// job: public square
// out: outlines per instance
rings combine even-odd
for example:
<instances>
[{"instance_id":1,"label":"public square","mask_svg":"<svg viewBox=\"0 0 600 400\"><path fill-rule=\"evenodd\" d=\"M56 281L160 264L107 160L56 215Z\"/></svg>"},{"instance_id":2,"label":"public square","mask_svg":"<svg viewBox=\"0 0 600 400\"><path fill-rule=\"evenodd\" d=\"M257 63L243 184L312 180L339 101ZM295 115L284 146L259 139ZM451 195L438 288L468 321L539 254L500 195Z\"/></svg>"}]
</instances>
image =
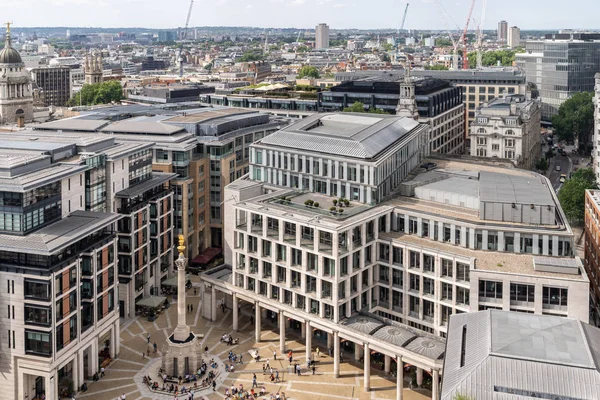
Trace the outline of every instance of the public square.
<instances>
[{"instance_id":1,"label":"public square","mask_svg":"<svg viewBox=\"0 0 600 400\"><path fill-rule=\"evenodd\" d=\"M340 378L333 377L333 358L328 355L326 344L313 339L312 348L317 367L314 375L306 367L304 341L297 332L289 332L285 346L293 351L294 363L302 364L301 376L290 374L290 364L280 355L278 329L268 321L263 321L261 343L255 343L254 325L251 321L251 309L242 308L239 323L239 331L232 336L239 339L239 344L230 346L219 341L224 334L232 334L232 309L219 309L217 321L213 323L202 318L200 296L194 296L194 289L187 289L187 302L193 306L193 312L187 312L187 321L196 335L203 335L200 348L208 347L208 358L215 357L226 363L229 351L243 355L243 364L236 363L234 374L221 371L215 393L210 389L195 393L194 398L225 399L225 389L232 386L248 388L252 387L252 376L256 374L259 387L266 386L267 394L260 398L267 398L276 393L285 394L285 399L309 399L314 400L337 399L396 399L396 378L391 376L386 378L385 373L372 368L370 392L364 392L362 362L355 361L350 353L344 357L340 371ZM97 400L113 400L125 393L127 400L146 399L173 399L173 394L169 395L150 392L142 381L144 375L152 375L160 365L161 350L177 323L177 311L174 303L154 321L150 322L144 317L122 320L120 335L121 339L120 354L106 369L105 374L98 382L88 381L88 392L77 394L76 399ZM431 393L426 390L411 390L407 379L404 384L403 398L410 400L431 399ZM262 365L268 359L272 368L279 371L280 383L270 383L268 374L263 376ZM257 349L262 358L260 362L253 361L249 353ZM155 342L158 350L155 355L151 349ZM320 357L316 358L316 347L320 347ZM273 352L277 350L277 360L273 360ZM198 286L198 277L193 277L194 284ZM150 347L148 343L148 333L150 337ZM150 350L148 355L142 354ZM188 399L182 395L180 399Z\"/></svg>"}]
</instances>

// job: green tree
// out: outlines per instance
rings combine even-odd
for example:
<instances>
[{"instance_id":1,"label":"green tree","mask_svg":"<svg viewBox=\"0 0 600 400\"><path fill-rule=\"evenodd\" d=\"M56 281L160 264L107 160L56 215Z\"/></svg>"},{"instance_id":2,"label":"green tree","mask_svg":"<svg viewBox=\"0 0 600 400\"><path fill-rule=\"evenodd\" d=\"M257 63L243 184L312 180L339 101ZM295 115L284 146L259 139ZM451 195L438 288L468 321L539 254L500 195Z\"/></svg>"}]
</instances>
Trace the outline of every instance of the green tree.
<instances>
[{"instance_id":1,"label":"green tree","mask_svg":"<svg viewBox=\"0 0 600 400\"><path fill-rule=\"evenodd\" d=\"M374 108L370 108L366 110L363 103L357 101L348 107L344 108L342 112L364 113L385 114L387 113L383 110Z\"/></svg>"},{"instance_id":2,"label":"green tree","mask_svg":"<svg viewBox=\"0 0 600 400\"><path fill-rule=\"evenodd\" d=\"M382 45L382 49L387 52L391 51L393 48L392 44L387 42Z\"/></svg>"},{"instance_id":3,"label":"green tree","mask_svg":"<svg viewBox=\"0 0 600 400\"><path fill-rule=\"evenodd\" d=\"M390 57L388 53L382 53L380 57L381 61L384 62L389 62L391 61Z\"/></svg>"},{"instance_id":4,"label":"green tree","mask_svg":"<svg viewBox=\"0 0 600 400\"><path fill-rule=\"evenodd\" d=\"M264 59L264 57L262 53L262 50L251 50L244 52L244 53L240 58L238 61L243 62L247 62L260 61Z\"/></svg>"},{"instance_id":5,"label":"green tree","mask_svg":"<svg viewBox=\"0 0 600 400\"><path fill-rule=\"evenodd\" d=\"M453 400L475 400L470 397L462 394L456 394L453 398Z\"/></svg>"},{"instance_id":6,"label":"green tree","mask_svg":"<svg viewBox=\"0 0 600 400\"><path fill-rule=\"evenodd\" d=\"M299 79L304 78L320 78L319 70L316 67L312 66L304 65L298 72L297 78Z\"/></svg>"},{"instance_id":7,"label":"green tree","mask_svg":"<svg viewBox=\"0 0 600 400\"><path fill-rule=\"evenodd\" d=\"M535 167L538 170L542 171L546 171L548 168L548 162L546 158L542 158L536 162Z\"/></svg>"},{"instance_id":8,"label":"green tree","mask_svg":"<svg viewBox=\"0 0 600 400\"><path fill-rule=\"evenodd\" d=\"M110 80L110 81L94 84L85 84L82 88L74 97L69 100L69 106L87 105L108 104L108 103L120 101L123 97L122 87L119 81Z\"/></svg>"},{"instance_id":9,"label":"green tree","mask_svg":"<svg viewBox=\"0 0 600 400\"><path fill-rule=\"evenodd\" d=\"M211 71L214 65L213 66L213 62L211 62L207 64L203 67L205 70Z\"/></svg>"},{"instance_id":10,"label":"green tree","mask_svg":"<svg viewBox=\"0 0 600 400\"><path fill-rule=\"evenodd\" d=\"M436 38L435 41L435 46L438 47L448 47L453 45L451 40L450 39L442 38Z\"/></svg>"},{"instance_id":11,"label":"green tree","mask_svg":"<svg viewBox=\"0 0 600 400\"><path fill-rule=\"evenodd\" d=\"M559 108L557 114L553 116L552 121L553 126L560 140L573 141L576 137L581 145L587 145L593 129L594 119L593 92L581 92L575 94L564 102Z\"/></svg>"},{"instance_id":12,"label":"green tree","mask_svg":"<svg viewBox=\"0 0 600 400\"><path fill-rule=\"evenodd\" d=\"M448 70L448 68L446 66L438 64L431 66L427 65L424 67L426 71L427 70Z\"/></svg>"},{"instance_id":13,"label":"green tree","mask_svg":"<svg viewBox=\"0 0 600 400\"><path fill-rule=\"evenodd\" d=\"M571 178L566 181L558 193L558 197L562 208L568 220L574 224L581 224L584 219L585 195L585 189L597 189L598 187L595 179L595 175L592 169L580 169L574 173Z\"/></svg>"},{"instance_id":14,"label":"green tree","mask_svg":"<svg viewBox=\"0 0 600 400\"><path fill-rule=\"evenodd\" d=\"M303 45L301 45L297 47L296 50L299 53L304 53L308 51L308 47Z\"/></svg>"}]
</instances>

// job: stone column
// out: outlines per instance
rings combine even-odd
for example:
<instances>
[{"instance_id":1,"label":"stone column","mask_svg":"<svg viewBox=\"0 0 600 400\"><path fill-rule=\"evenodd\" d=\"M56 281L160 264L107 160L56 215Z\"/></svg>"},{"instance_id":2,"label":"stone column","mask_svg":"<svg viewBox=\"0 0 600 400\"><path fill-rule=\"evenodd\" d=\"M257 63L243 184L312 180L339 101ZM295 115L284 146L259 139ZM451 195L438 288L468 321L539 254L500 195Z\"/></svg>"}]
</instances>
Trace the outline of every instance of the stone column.
<instances>
[{"instance_id":1,"label":"stone column","mask_svg":"<svg viewBox=\"0 0 600 400\"><path fill-rule=\"evenodd\" d=\"M280 340L280 350L283 354L284 353L286 349L286 320L283 311L279 311L279 318Z\"/></svg>"},{"instance_id":2,"label":"stone column","mask_svg":"<svg viewBox=\"0 0 600 400\"><path fill-rule=\"evenodd\" d=\"M334 376L335 378L339 378L340 374L340 344L339 335L337 331L334 331L333 336L333 347L334 369Z\"/></svg>"},{"instance_id":3,"label":"stone column","mask_svg":"<svg viewBox=\"0 0 600 400\"><path fill-rule=\"evenodd\" d=\"M216 322L217 314L216 292L216 290L214 286L212 286L211 289L211 320L212 322Z\"/></svg>"},{"instance_id":4,"label":"stone column","mask_svg":"<svg viewBox=\"0 0 600 400\"><path fill-rule=\"evenodd\" d=\"M397 400L402 400L403 396L403 387L404 375L403 377L404 371L402 357L398 356L396 360L397 364Z\"/></svg>"},{"instance_id":5,"label":"stone column","mask_svg":"<svg viewBox=\"0 0 600 400\"><path fill-rule=\"evenodd\" d=\"M302 322L301 325L301 338L304 339L306 338L306 327L304 322Z\"/></svg>"},{"instance_id":6,"label":"stone column","mask_svg":"<svg viewBox=\"0 0 600 400\"><path fill-rule=\"evenodd\" d=\"M113 325L110 332L110 334L109 353L112 358L115 358L116 354L116 346L115 344L118 340L118 335L116 330L117 328L114 323Z\"/></svg>"},{"instance_id":7,"label":"stone column","mask_svg":"<svg viewBox=\"0 0 600 400\"><path fill-rule=\"evenodd\" d=\"M423 369L418 367L417 368L416 375L417 385L420 386L423 384Z\"/></svg>"},{"instance_id":8,"label":"stone column","mask_svg":"<svg viewBox=\"0 0 600 400\"><path fill-rule=\"evenodd\" d=\"M57 376L53 375L48 375L45 379L45 384L46 382L45 388L46 400L58 400L56 387L57 383Z\"/></svg>"},{"instance_id":9,"label":"stone column","mask_svg":"<svg viewBox=\"0 0 600 400\"><path fill-rule=\"evenodd\" d=\"M233 331L236 332L238 331L238 322L239 317L238 312L238 301L236 293L233 293L232 296L233 319Z\"/></svg>"},{"instance_id":10,"label":"stone column","mask_svg":"<svg viewBox=\"0 0 600 400\"><path fill-rule=\"evenodd\" d=\"M313 333L310 321L306 321L305 325L306 329L306 334L305 332L306 338L306 359L307 359L311 358L312 350L312 339Z\"/></svg>"},{"instance_id":11,"label":"stone column","mask_svg":"<svg viewBox=\"0 0 600 400\"><path fill-rule=\"evenodd\" d=\"M367 392L371 391L370 390L370 353L369 344L365 342L364 347L364 357L363 355L364 361L364 390Z\"/></svg>"},{"instance_id":12,"label":"stone column","mask_svg":"<svg viewBox=\"0 0 600 400\"><path fill-rule=\"evenodd\" d=\"M81 385L81 383L79 375L79 370L80 370L78 353L75 353L75 355L72 361L72 370L73 384L73 388L75 392L78 392Z\"/></svg>"},{"instance_id":13,"label":"stone column","mask_svg":"<svg viewBox=\"0 0 600 400\"><path fill-rule=\"evenodd\" d=\"M261 308L257 301L255 304L255 340L257 343L261 341L261 316L262 318Z\"/></svg>"},{"instance_id":14,"label":"stone column","mask_svg":"<svg viewBox=\"0 0 600 400\"><path fill-rule=\"evenodd\" d=\"M434 400L438 400L439 398L439 370L435 369L433 370L432 381L432 399Z\"/></svg>"},{"instance_id":15,"label":"stone column","mask_svg":"<svg viewBox=\"0 0 600 400\"><path fill-rule=\"evenodd\" d=\"M391 365L391 357L387 355L384 355L384 372L388 374L390 373Z\"/></svg>"},{"instance_id":16,"label":"stone column","mask_svg":"<svg viewBox=\"0 0 600 400\"><path fill-rule=\"evenodd\" d=\"M115 350L114 348L115 354L115 358L119 357L120 351L120 319L117 319L115 322L114 332L115 336L113 341L115 345Z\"/></svg>"},{"instance_id":17,"label":"stone column","mask_svg":"<svg viewBox=\"0 0 600 400\"><path fill-rule=\"evenodd\" d=\"M92 375L99 371L98 360L98 337L94 337L96 338L93 338L89 356L90 357L89 362L89 366L90 364L91 371L90 376L94 376Z\"/></svg>"},{"instance_id":18,"label":"stone column","mask_svg":"<svg viewBox=\"0 0 600 400\"><path fill-rule=\"evenodd\" d=\"M355 343L354 348L354 356L356 361L360 361L360 360L363 355L363 350L362 346L357 343Z\"/></svg>"},{"instance_id":19,"label":"stone column","mask_svg":"<svg viewBox=\"0 0 600 400\"><path fill-rule=\"evenodd\" d=\"M178 285L177 290L177 301L178 321L173 336L175 340L182 341L187 340L190 335L190 329L186 321L186 311L185 274L185 270L187 263L187 261L183 254L185 250L183 243L183 236L180 236L178 249L179 251L179 256L175 263L177 267L177 281ZM213 294L215 290L213 285Z\"/></svg>"},{"instance_id":20,"label":"stone column","mask_svg":"<svg viewBox=\"0 0 600 400\"><path fill-rule=\"evenodd\" d=\"M329 349L333 344L333 334L329 333L327 333L327 348Z\"/></svg>"}]
</instances>

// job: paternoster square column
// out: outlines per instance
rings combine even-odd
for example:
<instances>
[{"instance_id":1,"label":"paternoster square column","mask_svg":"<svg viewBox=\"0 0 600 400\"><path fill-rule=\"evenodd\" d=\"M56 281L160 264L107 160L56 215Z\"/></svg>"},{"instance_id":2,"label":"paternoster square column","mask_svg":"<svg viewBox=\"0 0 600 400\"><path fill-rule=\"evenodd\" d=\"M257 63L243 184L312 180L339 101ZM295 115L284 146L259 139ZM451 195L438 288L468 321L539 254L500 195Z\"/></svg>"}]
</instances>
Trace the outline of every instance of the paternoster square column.
<instances>
[{"instance_id":1,"label":"paternoster square column","mask_svg":"<svg viewBox=\"0 0 600 400\"><path fill-rule=\"evenodd\" d=\"M179 257L175 262L177 269L177 298L178 302L177 306L178 316L178 322L174 332L174 339L177 341L184 341L188 339L190 335L190 329L186 322L186 306L185 283L185 269L187 265L187 260L184 256L184 252L186 248L184 245L184 239L183 235L179 235L179 245L177 249L179 253Z\"/></svg>"}]
</instances>

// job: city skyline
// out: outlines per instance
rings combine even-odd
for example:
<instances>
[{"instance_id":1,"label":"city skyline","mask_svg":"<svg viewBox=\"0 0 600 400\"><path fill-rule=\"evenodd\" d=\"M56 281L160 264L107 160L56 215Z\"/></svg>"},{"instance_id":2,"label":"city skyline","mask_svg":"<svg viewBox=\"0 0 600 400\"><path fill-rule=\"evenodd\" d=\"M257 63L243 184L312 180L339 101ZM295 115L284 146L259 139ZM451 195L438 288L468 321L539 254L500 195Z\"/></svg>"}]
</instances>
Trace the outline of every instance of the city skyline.
<instances>
[{"instance_id":1,"label":"city skyline","mask_svg":"<svg viewBox=\"0 0 600 400\"><path fill-rule=\"evenodd\" d=\"M256 0L249 2L242 0L218 0L209 6L201 1L196 1L190 20L190 26L245 26L274 28L297 27L301 29L313 29L318 23L325 22L333 29L368 29L397 28L400 24L406 2L397 3L390 0L380 0L378 7L374 8L368 3L339 0ZM72 26L116 28L139 27L154 29L169 29L184 25L186 13L189 6L189 0L179 0L166 10L163 3L156 0L143 1L139 0L8 0L4 6L4 14L13 22L15 27L68 27ZM546 29L592 29L595 25L593 8L599 6L591 0L582 0L580 7L574 8L563 2L549 0L543 9L530 2L489 0L484 25L485 30L496 29L498 21L506 20L510 26L516 25L526 30ZM415 0L410 3L405 29L434 30L455 30L464 26L470 4L470 0ZM473 30L481 15L481 3L477 1L469 28ZM583 8L591 11L582 15L577 11ZM384 9L391 9L395 12L377 12ZM537 18L533 20L530 16L535 14ZM270 11L264 14L265 7Z\"/></svg>"}]
</instances>

